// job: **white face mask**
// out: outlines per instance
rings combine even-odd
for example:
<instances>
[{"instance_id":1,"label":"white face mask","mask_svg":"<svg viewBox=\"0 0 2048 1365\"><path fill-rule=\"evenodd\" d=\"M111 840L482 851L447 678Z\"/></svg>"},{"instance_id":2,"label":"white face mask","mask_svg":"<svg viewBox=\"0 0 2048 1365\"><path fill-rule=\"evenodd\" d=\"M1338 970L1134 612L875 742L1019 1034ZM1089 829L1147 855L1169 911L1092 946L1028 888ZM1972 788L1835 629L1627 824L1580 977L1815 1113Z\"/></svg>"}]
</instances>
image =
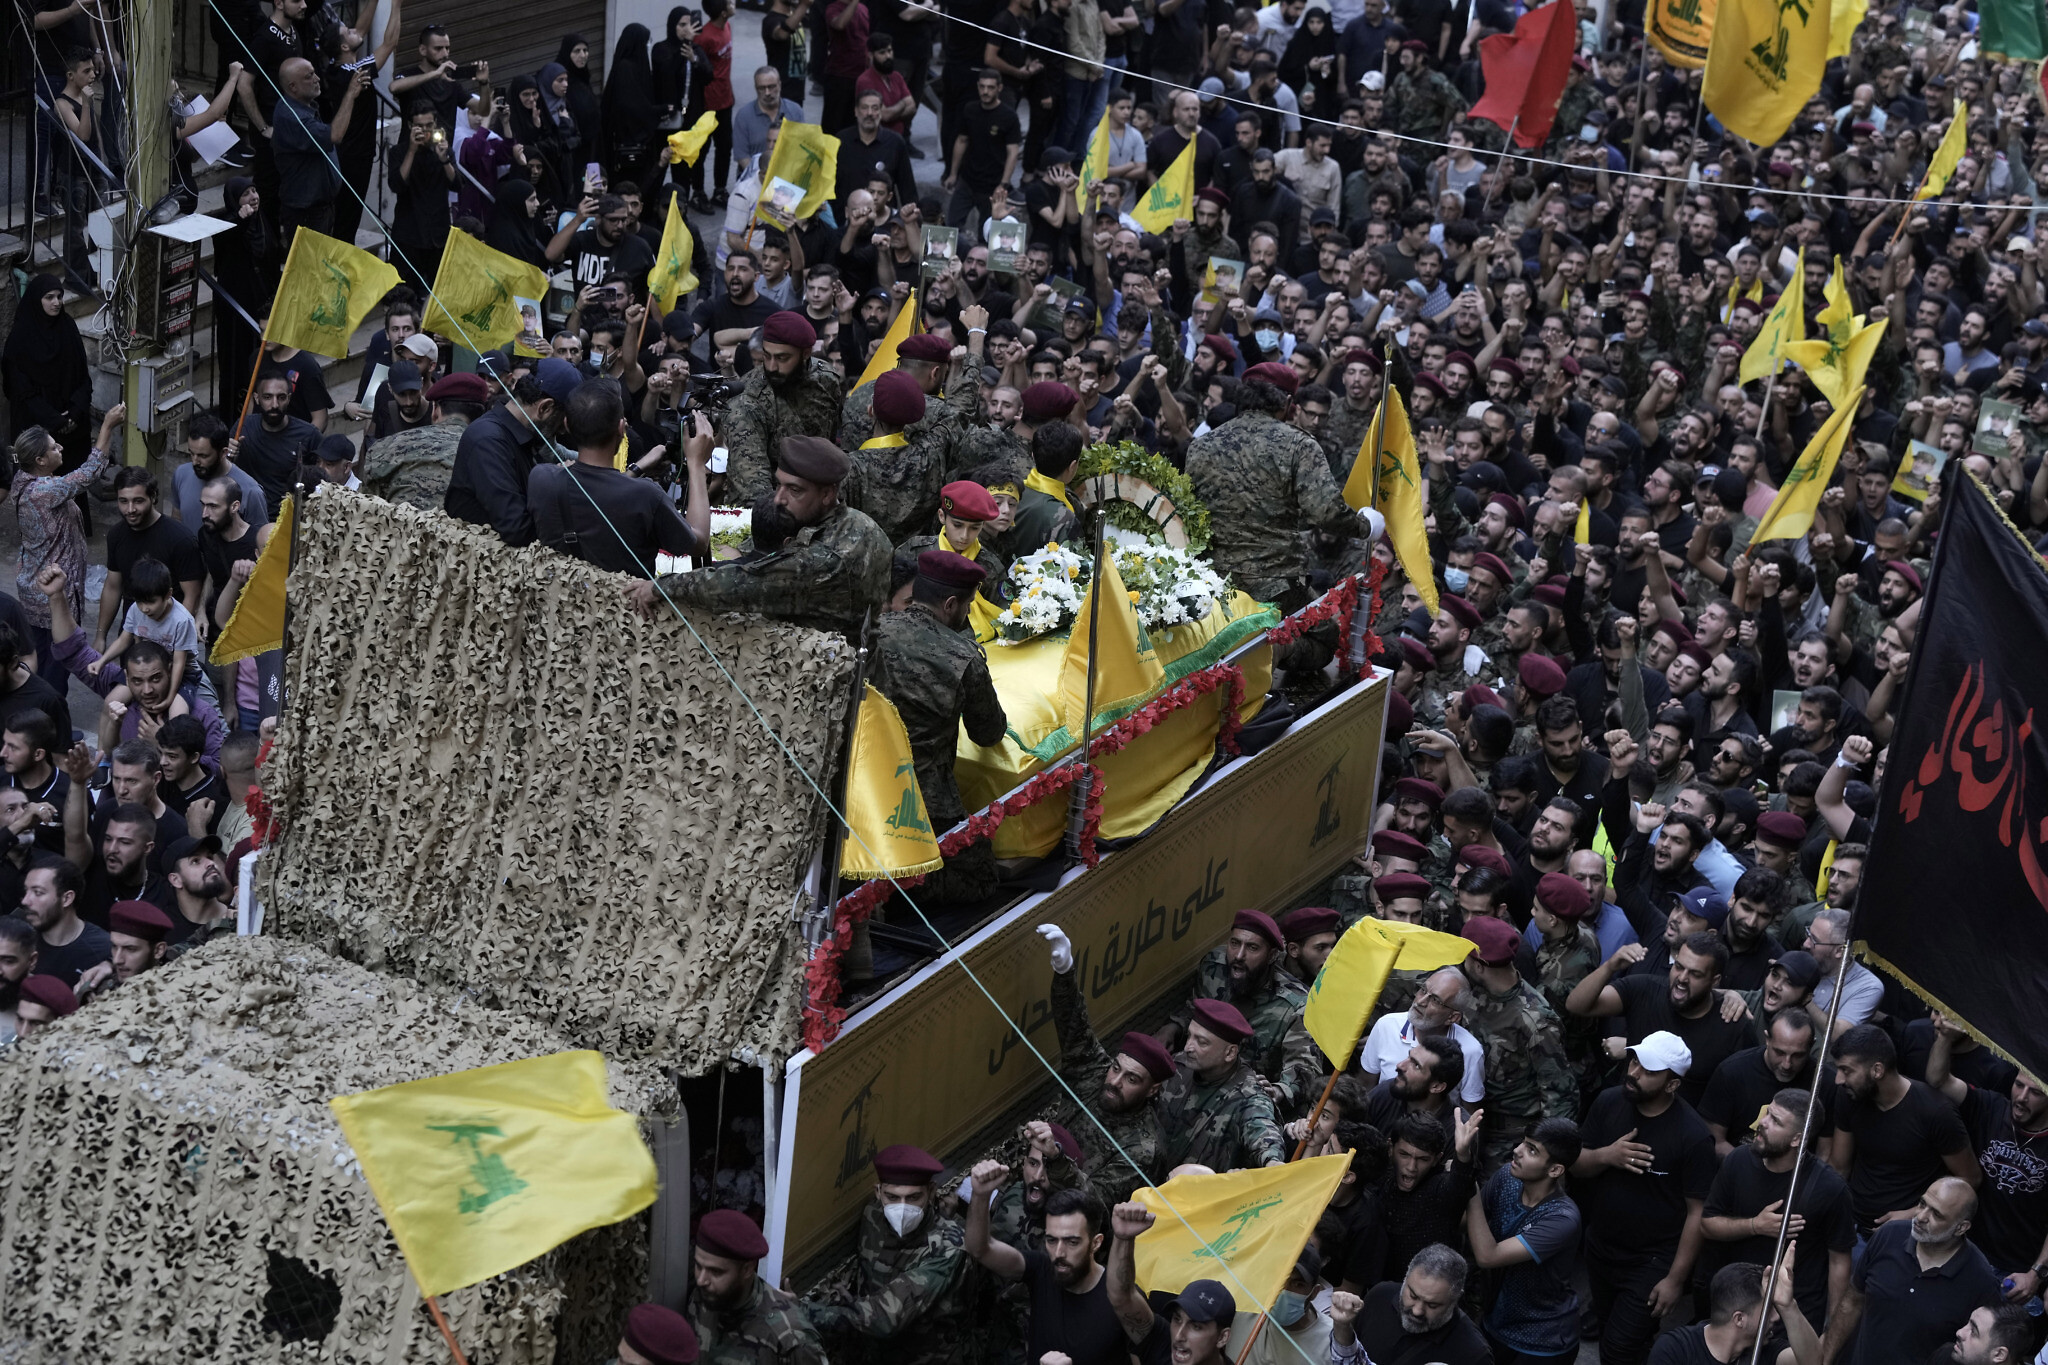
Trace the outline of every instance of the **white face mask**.
<instances>
[{"instance_id":1,"label":"white face mask","mask_svg":"<svg viewBox=\"0 0 2048 1365\"><path fill-rule=\"evenodd\" d=\"M907 1237L920 1226L924 1215L924 1209L920 1206L903 1203L891 1203L884 1206L883 1215L899 1238Z\"/></svg>"}]
</instances>

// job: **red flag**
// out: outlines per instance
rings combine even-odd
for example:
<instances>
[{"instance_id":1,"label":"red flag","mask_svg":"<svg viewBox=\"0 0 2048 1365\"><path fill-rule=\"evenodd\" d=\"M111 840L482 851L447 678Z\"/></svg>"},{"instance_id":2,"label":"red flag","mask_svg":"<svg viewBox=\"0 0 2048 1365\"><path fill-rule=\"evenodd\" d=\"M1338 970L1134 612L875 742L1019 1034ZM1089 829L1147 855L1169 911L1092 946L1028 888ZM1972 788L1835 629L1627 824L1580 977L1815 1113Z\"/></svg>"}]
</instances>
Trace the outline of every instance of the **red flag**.
<instances>
[{"instance_id":1,"label":"red flag","mask_svg":"<svg viewBox=\"0 0 2048 1365\"><path fill-rule=\"evenodd\" d=\"M1538 148L1548 139L1570 71L1577 42L1576 15L1572 0L1554 0L1549 5L1523 13L1512 33L1489 36L1478 43L1486 92L1470 111L1470 117L1486 119L1505 129L1513 126L1513 143L1524 148Z\"/></svg>"}]
</instances>

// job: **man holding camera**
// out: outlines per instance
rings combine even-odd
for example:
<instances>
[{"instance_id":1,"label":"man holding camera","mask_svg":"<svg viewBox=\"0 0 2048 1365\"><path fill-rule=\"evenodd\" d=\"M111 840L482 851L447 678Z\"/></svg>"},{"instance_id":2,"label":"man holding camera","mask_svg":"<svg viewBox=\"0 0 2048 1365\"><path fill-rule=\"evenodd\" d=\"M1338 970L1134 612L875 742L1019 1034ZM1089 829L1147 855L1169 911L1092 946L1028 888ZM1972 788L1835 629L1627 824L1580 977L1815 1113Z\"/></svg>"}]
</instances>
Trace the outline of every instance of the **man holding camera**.
<instances>
[{"instance_id":1,"label":"man holding camera","mask_svg":"<svg viewBox=\"0 0 2048 1365\"><path fill-rule=\"evenodd\" d=\"M451 58L452 41L447 28L431 23L422 29L417 48L419 59L415 65L396 74L390 86L390 94L408 106L415 100L425 100L431 107L448 146L454 142L456 112L480 98L487 109L491 87L488 62L456 63ZM468 83L473 79L476 84L473 91Z\"/></svg>"}]
</instances>

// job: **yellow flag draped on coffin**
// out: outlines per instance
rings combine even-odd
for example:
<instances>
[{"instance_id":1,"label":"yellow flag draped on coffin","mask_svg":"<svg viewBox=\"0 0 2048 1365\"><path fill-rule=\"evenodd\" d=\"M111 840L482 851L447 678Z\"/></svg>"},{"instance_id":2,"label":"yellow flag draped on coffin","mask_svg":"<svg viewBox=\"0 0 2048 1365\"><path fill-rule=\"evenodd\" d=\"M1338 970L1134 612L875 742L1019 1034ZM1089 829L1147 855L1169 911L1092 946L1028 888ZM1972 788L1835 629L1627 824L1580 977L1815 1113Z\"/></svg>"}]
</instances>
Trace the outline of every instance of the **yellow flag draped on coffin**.
<instances>
[{"instance_id":1,"label":"yellow flag draped on coffin","mask_svg":"<svg viewBox=\"0 0 2048 1365\"><path fill-rule=\"evenodd\" d=\"M899 346L910 334L917 313L918 303L916 291L912 289L890 324L880 345L864 370L856 387L871 384L883 374L895 368L899 360Z\"/></svg>"},{"instance_id":2,"label":"yellow flag draped on coffin","mask_svg":"<svg viewBox=\"0 0 2048 1365\"><path fill-rule=\"evenodd\" d=\"M669 136L666 140L675 161L694 167L701 156L706 143L715 131L717 123L717 111L706 111L696 123Z\"/></svg>"},{"instance_id":3,"label":"yellow flag draped on coffin","mask_svg":"<svg viewBox=\"0 0 2048 1365\"><path fill-rule=\"evenodd\" d=\"M1099 610L1100 621L1095 630L1095 711L1099 713L1148 696L1164 683L1164 671L1139 621L1132 598L1120 577L1113 550L1104 556L1102 578L1084 597L1063 653L1060 672L1060 703L1065 726L1078 743L1086 721L1086 696L1092 619Z\"/></svg>"},{"instance_id":4,"label":"yellow flag draped on coffin","mask_svg":"<svg viewBox=\"0 0 2048 1365\"><path fill-rule=\"evenodd\" d=\"M775 181L779 179L802 189L802 198L789 212L796 221L808 218L835 195L836 169L840 140L821 131L813 125L786 119L780 127L775 147L761 177L761 188L756 214L771 201Z\"/></svg>"},{"instance_id":5,"label":"yellow flag draped on coffin","mask_svg":"<svg viewBox=\"0 0 2048 1365\"><path fill-rule=\"evenodd\" d=\"M1828 303L1817 319L1828 331L1825 339L1790 342L1783 347L1783 357L1799 365L1831 404L1840 408L1850 393L1860 389L1889 319L1866 323L1861 315L1854 314L1841 260L1837 257L1825 293Z\"/></svg>"},{"instance_id":6,"label":"yellow flag draped on coffin","mask_svg":"<svg viewBox=\"0 0 2048 1365\"><path fill-rule=\"evenodd\" d=\"M1959 97L1954 103L1952 117L1947 130L1931 159L1921 184L1914 196L1915 201L1933 198L1944 192L1967 147L1967 106Z\"/></svg>"},{"instance_id":7,"label":"yellow flag draped on coffin","mask_svg":"<svg viewBox=\"0 0 2048 1365\"><path fill-rule=\"evenodd\" d=\"M1141 199L1132 211L1132 216L1146 232L1164 235L1176 219L1191 218L1194 193L1194 159L1197 140L1191 140Z\"/></svg>"},{"instance_id":8,"label":"yellow flag draped on coffin","mask_svg":"<svg viewBox=\"0 0 2048 1365\"><path fill-rule=\"evenodd\" d=\"M915 773L913 755L902 717L888 698L869 682L859 711L848 769L844 808L849 830L842 847L841 876L862 880L934 872L944 865Z\"/></svg>"},{"instance_id":9,"label":"yellow flag draped on coffin","mask_svg":"<svg viewBox=\"0 0 2048 1365\"><path fill-rule=\"evenodd\" d=\"M1132 1198L1151 1209L1158 1221L1134 1242L1136 1280L1141 1289L1178 1292L1193 1280L1217 1280L1231 1292L1240 1312L1266 1312L1280 1293L1314 1227L1352 1162L1349 1153L1318 1157L1279 1166L1208 1175L1183 1175L1154 1188L1135 1189Z\"/></svg>"},{"instance_id":10,"label":"yellow flag draped on coffin","mask_svg":"<svg viewBox=\"0 0 2048 1365\"><path fill-rule=\"evenodd\" d=\"M1781 292L1740 361L1737 378L1743 384L1774 374L1783 358L1784 346L1805 338L1804 301L1804 245L1801 245L1791 281Z\"/></svg>"},{"instance_id":11,"label":"yellow flag draped on coffin","mask_svg":"<svg viewBox=\"0 0 2048 1365\"><path fill-rule=\"evenodd\" d=\"M1777 142L1821 84L1832 26L1829 0L1719 0L1710 49L1706 60L1703 89L1705 106L1723 125L1751 141L1766 145Z\"/></svg>"},{"instance_id":12,"label":"yellow flag draped on coffin","mask_svg":"<svg viewBox=\"0 0 2048 1365\"><path fill-rule=\"evenodd\" d=\"M489 247L465 232L450 231L423 318L423 329L454 338L459 344L480 353L516 340L530 330L537 338L541 321L540 306L547 288L547 277L540 269ZM532 311L530 326L522 320L529 306Z\"/></svg>"},{"instance_id":13,"label":"yellow flag draped on coffin","mask_svg":"<svg viewBox=\"0 0 2048 1365\"><path fill-rule=\"evenodd\" d=\"M1405 923L1362 918L1339 938L1310 989L1303 1016L1304 1027L1338 1069L1349 1065L1390 973L1395 969L1424 970L1462 963L1475 946L1471 940Z\"/></svg>"},{"instance_id":14,"label":"yellow flag draped on coffin","mask_svg":"<svg viewBox=\"0 0 2048 1365\"><path fill-rule=\"evenodd\" d=\"M1809 532L1821 497L1831 481L1841 451L1852 431L1863 391L1859 388L1846 403L1835 407L1827 422L1818 430L1787 476L1752 536L1753 545L1779 538L1798 539Z\"/></svg>"},{"instance_id":15,"label":"yellow flag draped on coffin","mask_svg":"<svg viewBox=\"0 0 2048 1365\"><path fill-rule=\"evenodd\" d=\"M1355 508L1376 507L1386 519L1386 535L1410 581L1414 583L1432 615L1438 610L1438 599L1425 526L1425 504L1422 469L1406 408L1397 389L1390 383L1386 385L1379 413L1370 425L1342 492L1346 503Z\"/></svg>"},{"instance_id":16,"label":"yellow flag draped on coffin","mask_svg":"<svg viewBox=\"0 0 2048 1365\"><path fill-rule=\"evenodd\" d=\"M677 300L695 292L700 284L692 269L695 241L687 226L680 208L680 195L671 197L660 245L655 262L648 275L649 294L658 301L664 313L674 311Z\"/></svg>"},{"instance_id":17,"label":"yellow flag draped on coffin","mask_svg":"<svg viewBox=\"0 0 2048 1365\"><path fill-rule=\"evenodd\" d=\"M210 662L222 666L282 648L286 613L286 581L288 573L295 497L287 495L277 516L269 541L265 545L248 580L243 586L229 620L212 643L209 654Z\"/></svg>"},{"instance_id":18,"label":"yellow flag draped on coffin","mask_svg":"<svg viewBox=\"0 0 2048 1365\"><path fill-rule=\"evenodd\" d=\"M620 1221L651 1205L656 1193L656 1169L633 1116L608 1105L604 1058L595 1051L570 1051L332 1098L329 1102L420 1288L427 1296L444 1294L522 1265L586 1230Z\"/></svg>"},{"instance_id":19,"label":"yellow flag draped on coffin","mask_svg":"<svg viewBox=\"0 0 2048 1365\"><path fill-rule=\"evenodd\" d=\"M365 251L301 226L296 232L264 332L264 339L335 359L346 358L350 338L370 311L401 279L396 269Z\"/></svg>"}]
</instances>

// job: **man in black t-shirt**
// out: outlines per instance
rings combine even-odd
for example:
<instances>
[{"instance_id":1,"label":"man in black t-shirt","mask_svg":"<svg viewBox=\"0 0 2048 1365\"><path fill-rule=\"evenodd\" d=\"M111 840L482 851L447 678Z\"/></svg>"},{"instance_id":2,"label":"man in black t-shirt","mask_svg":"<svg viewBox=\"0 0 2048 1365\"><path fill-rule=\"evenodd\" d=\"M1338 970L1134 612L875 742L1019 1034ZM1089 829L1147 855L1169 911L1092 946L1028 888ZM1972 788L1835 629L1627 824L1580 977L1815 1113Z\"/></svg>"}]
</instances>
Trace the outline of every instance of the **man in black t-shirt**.
<instances>
[{"instance_id":1,"label":"man in black t-shirt","mask_svg":"<svg viewBox=\"0 0 2048 1365\"><path fill-rule=\"evenodd\" d=\"M782 308L758 291L759 262L752 250L734 249L724 263L725 295L699 302L691 319L708 338L714 354L718 348L730 345L744 346L754 330Z\"/></svg>"},{"instance_id":2,"label":"man in black t-shirt","mask_svg":"<svg viewBox=\"0 0 2048 1365\"><path fill-rule=\"evenodd\" d=\"M654 263L654 251L632 227L632 215L625 199L609 193L599 196L597 217L572 238L569 254L573 262L577 290L602 284L615 272L628 278L636 295L644 295L647 277Z\"/></svg>"},{"instance_id":3,"label":"man in black t-shirt","mask_svg":"<svg viewBox=\"0 0 2048 1365\"><path fill-rule=\"evenodd\" d=\"M324 433L327 423L327 414L335 406L325 383L320 358L302 350L272 342L258 366L258 383L270 376L282 376L289 385L288 411L292 416L308 423Z\"/></svg>"},{"instance_id":4,"label":"man in black t-shirt","mask_svg":"<svg viewBox=\"0 0 2048 1365\"><path fill-rule=\"evenodd\" d=\"M2036 1080L2017 1072L2004 1093L1966 1081L1955 1074L1953 1048L1968 1036L1938 1013L1933 1017L1934 1041L1927 1060L1927 1084L1958 1109L1985 1177L1978 1191L1980 1206L1967 1235L1997 1270L2012 1277L2011 1301L2023 1302L2041 1293L2048 1275L2048 1161L2048 1096Z\"/></svg>"},{"instance_id":5,"label":"man in black t-shirt","mask_svg":"<svg viewBox=\"0 0 2048 1365\"><path fill-rule=\"evenodd\" d=\"M1679 1091L1689 1104L1698 1104L1720 1062L1749 1045L1749 1026L1745 1021L1727 1022L1721 1015L1722 993L1717 987L1727 948L1715 933L1703 932L1689 935L1677 947L1671 966L1663 976L1639 975L1613 980L1616 971L1641 959L1646 951L1641 943L1625 945L1573 989L1565 1004L1569 1013L1592 1018L1624 1016L1628 1039L1639 1041L1660 1030L1675 1034L1685 1042L1692 1060Z\"/></svg>"},{"instance_id":6,"label":"man in black t-shirt","mask_svg":"<svg viewBox=\"0 0 2048 1365\"><path fill-rule=\"evenodd\" d=\"M1332 1365L1454 1365L1490 1365L1492 1354L1481 1331L1459 1307L1469 1269L1464 1257L1447 1245L1438 1242L1417 1253L1400 1281L1385 1281L1371 1288L1363 1297L1339 1291L1330 1303Z\"/></svg>"},{"instance_id":7,"label":"man in black t-shirt","mask_svg":"<svg viewBox=\"0 0 2048 1365\"><path fill-rule=\"evenodd\" d=\"M1077 1365L1123 1365L1130 1354L1118 1316L1110 1304L1106 1273L1094 1257L1102 1242L1099 1205L1083 1190L1061 1189L1047 1196L1043 1249L1019 1250L990 1235L990 1209L1012 1172L1002 1163L984 1160L972 1169L973 1196L965 1221L965 1250L1000 1280L1024 1283L1029 1301L1025 1359L1038 1362L1047 1352L1060 1352Z\"/></svg>"},{"instance_id":8,"label":"man in black t-shirt","mask_svg":"<svg viewBox=\"0 0 2048 1365\"><path fill-rule=\"evenodd\" d=\"M548 461L537 464L528 476L527 501L534 517L536 542L607 570L646 579L655 577L658 552L707 558L709 549L709 497L705 478L713 442L709 421L701 414L692 414L690 431L683 441L689 480L690 521L686 523L659 484L614 467L615 454L625 431L624 402L618 381L595 377L580 384L567 401L567 434L577 450L577 460L566 465Z\"/></svg>"},{"instance_id":9,"label":"man in black t-shirt","mask_svg":"<svg viewBox=\"0 0 2048 1365\"><path fill-rule=\"evenodd\" d=\"M29 709L10 714L0 726L0 763L6 768L5 786L22 791L34 814L34 846L59 855L65 848L62 818L70 780L56 765L55 756L70 743L68 732L60 738L52 718L42 711Z\"/></svg>"},{"instance_id":10,"label":"man in black t-shirt","mask_svg":"<svg viewBox=\"0 0 2048 1365\"><path fill-rule=\"evenodd\" d=\"M1844 1032L1831 1048L1839 1092L1830 1163L1848 1179L1860 1231L1867 1234L1880 1224L1910 1217L1923 1192L1936 1178L1951 1174L1975 1188L1984 1178L1966 1131L1953 1106L1925 1083L1909 1081L1898 1069L1894 1043L1881 1027L1865 1024Z\"/></svg>"},{"instance_id":11,"label":"man in black t-shirt","mask_svg":"<svg viewBox=\"0 0 2048 1365\"><path fill-rule=\"evenodd\" d=\"M103 651L110 632L134 599L124 591L126 574L143 558L154 559L168 567L177 586L179 599L196 620L199 616L205 575L194 531L163 515L159 508L159 487L156 477L144 466L125 466L115 476L116 506L122 517L107 531L107 575L101 592L97 631L91 643ZM208 634L205 624L200 625L202 640Z\"/></svg>"},{"instance_id":12,"label":"man in black t-shirt","mask_svg":"<svg viewBox=\"0 0 2048 1365\"><path fill-rule=\"evenodd\" d=\"M456 77L457 65L451 58L452 40L446 28L430 23L422 29L417 48L418 60L414 65L398 72L390 84L390 94L408 107L413 99L423 99L433 107L437 121L451 144L454 138L456 113L480 93L488 106L489 62L475 62L476 90Z\"/></svg>"},{"instance_id":13,"label":"man in black t-shirt","mask_svg":"<svg viewBox=\"0 0 2048 1365\"><path fill-rule=\"evenodd\" d=\"M975 101L962 107L957 119L958 132L947 154L949 169L941 184L950 193L945 220L949 226L963 227L971 214L987 217L994 188L1011 183L1022 146L1022 129L1016 114L1002 104L1002 78L998 72L984 68L977 75Z\"/></svg>"},{"instance_id":14,"label":"man in black t-shirt","mask_svg":"<svg viewBox=\"0 0 2048 1365\"><path fill-rule=\"evenodd\" d=\"M80 912L84 886L78 867L65 858L41 853L31 863L24 880L22 914L39 933L36 972L58 978L67 988L75 985L82 972L111 958L111 942L105 929L82 920Z\"/></svg>"},{"instance_id":15,"label":"man in black t-shirt","mask_svg":"<svg viewBox=\"0 0 2048 1365\"><path fill-rule=\"evenodd\" d=\"M1786 1087L1810 1092L1817 1068L1815 1027L1809 1014L1794 1005L1779 1013L1769 1024L1763 1045L1734 1053L1718 1067L1698 1108L1715 1137L1717 1154L1723 1156L1746 1143L1773 1096ZM1833 1093L1832 1074L1822 1077L1821 1108L1814 1116L1813 1135L1824 1140L1834 1131L1828 1114Z\"/></svg>"},{"instance_id":16,"label":"man in black t-shirt","mask_svg":"<svg viewBox=\"0 0 2048 1365\"><path fill-rule=\"evenodd\" d=\"M300 466L316 452L322 433L310 424L288 413L292 392L290 380L280 373L263 376L257 380L254 404L256 411L243 421L236 444L235 461L260 485L270 508L280 508L296 483Z\"/></svg>"},{"instance_id":17,"label":"man in black t-shirt","mask_svg":"<svg viewBox=\"0 0 2048 1365\"><path fill-rule=\"evenodd\" d=\"M1809 1161L1801 1173L1797 1198L1790 1210L1784 1208L1801 1131L1808 1109L1808 1091L1787 1087L1771 1098L1751 1140L1736 1148L1722 1164L1704 1204L1702 1226L1714 1267L1740 1262L1768 1263L1774 1255L1782 1217L1788 1214L1804 1221L1792 1237L1796 1247L1795 1292L1800 1309L1814 1329L1821 1330L1849 1280L1856 1229L1846 1182L1822 1161Z\"/></svg>"}]
</instances>

